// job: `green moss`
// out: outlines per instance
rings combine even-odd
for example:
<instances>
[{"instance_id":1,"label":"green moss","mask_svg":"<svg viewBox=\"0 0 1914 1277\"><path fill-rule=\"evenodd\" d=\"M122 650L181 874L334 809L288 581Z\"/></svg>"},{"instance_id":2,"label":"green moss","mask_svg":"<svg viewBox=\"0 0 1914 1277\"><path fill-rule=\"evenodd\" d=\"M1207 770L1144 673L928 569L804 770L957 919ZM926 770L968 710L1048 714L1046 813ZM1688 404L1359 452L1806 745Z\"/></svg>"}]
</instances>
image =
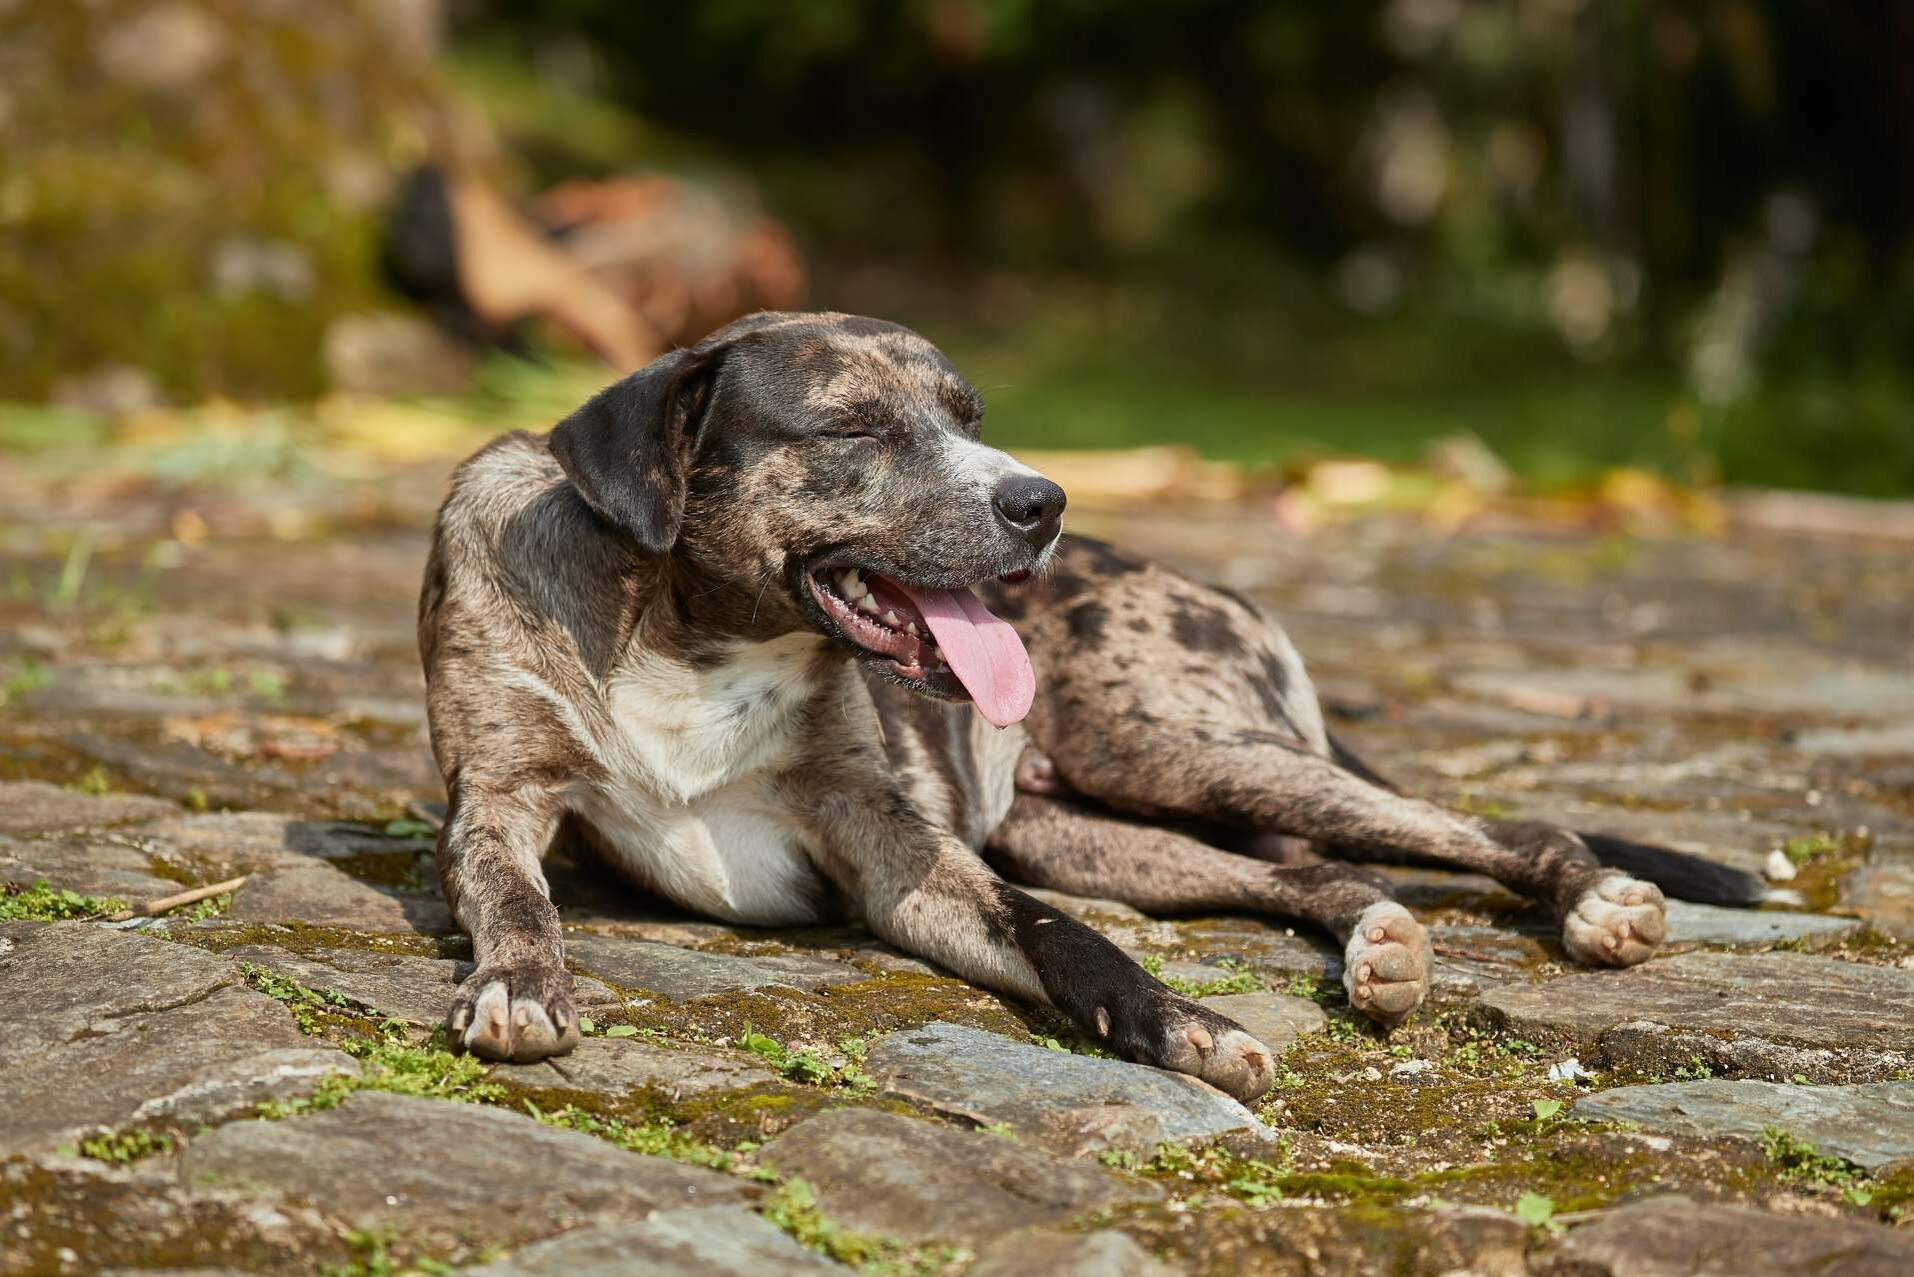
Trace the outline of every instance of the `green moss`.
<instances>
[{"instance_id":1,"label":"green moss","mask_svg":"<svg viewBox=\"0 0 1914 1277\"><path fill-rule=\"evenodd\" d=\"M167 857L155 854L147 854L147 871L150 875L177 883L184 887L199 886L203 879L191 869Z\"/></svg>"},{"instance_id":2,"label":"green moss","mask_svg":"<svg viewBox=\"0 0 1914 1277\"><path fill-rule=\"evenodd\" d=\"M433 857L429 849L409 853L401 849L390 852L364 852L329 858L328 863L345 873L368 884L412 891L429 890L436 876Z\"/></svg>"},{"instance_id":3,"label":"green moss","mask_svg":"<svg viewBox=\"0 0 1914 1277\"><path fill-rule=\"evenodd\" d=\"M30 887L22 888L6 887L0 890L0 922L18 920L55 921L96 917L128 908L126 902L117 898L84 895L67 889L53 888L43 878Z\"/></svg>"},{"instance_id":4,"label":"green moss","mask_svg":"<svg viewBox=\"0 0 1914 1277\"><path fill-rule=\"evenodd\" d=\"M9 1271L28 1273L76 1271L71 1255L83 1256L82 1270L92 1272L113 1269L227 1269L250 1272L310 1272L348 1258L347 1246L331 1232L294 1226L262 1231L249 1214L257 1208L250 1199L199 1200L192 1209L189 1228L154 1228L138 1223L152 1218L154 1188L150 1182L109 1178L62 1168L58 1161L0 1163L0 1196L23 1226L10 1228L6 1254Z\"/></svg>"},{"instance_id":5,"label":"green moss","mask_svg":"<svg viewBox=\"0 0 1914 1277\"><path fill-rule=\"evenodd\" d=\"M437 937L410 933L373 933L293 921L234 925L226 924L167 932L168 939L219 954L240 946L270 946L308 957L326 950L343 949L436 958L470 958L469 940L462 936Z\"/></svg>"}]
</instances>

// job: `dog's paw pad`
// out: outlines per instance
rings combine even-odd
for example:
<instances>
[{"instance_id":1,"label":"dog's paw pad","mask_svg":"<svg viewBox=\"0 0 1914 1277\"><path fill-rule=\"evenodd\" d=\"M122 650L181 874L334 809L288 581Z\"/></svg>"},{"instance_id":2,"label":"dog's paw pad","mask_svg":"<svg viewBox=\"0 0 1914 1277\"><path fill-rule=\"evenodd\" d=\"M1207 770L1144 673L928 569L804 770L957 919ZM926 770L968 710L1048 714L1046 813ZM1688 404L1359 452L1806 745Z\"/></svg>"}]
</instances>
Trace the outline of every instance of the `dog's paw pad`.
<instances>
[{"instance_id":1,"label":"dog's paw pad","mask_svg":"<svg viewBox=\"0 0 1914 1277\"><path fill-rule=\"evenodd\" d=\"M1275 1054L1268 1046L1223 1018L1207 1014L1199 1018L1193 1017L1170 1029L1169 1048L1157 1064L1195 1077L1243 1102L1248 1103L1268 1092L1276 1080Z\"/></svg>"},{"instance_id":2,"label":"dog's paw pad","mask_svg":"<svg viewBox=\"0 0 1914 1277\"><path fill-rule=\"evenodd\" d=\"M1572 957L1586 964L1622 967L1636 965L1652 955L1666 935L1665 898L1657 886L1616 872L1600 879L1578 897L1563 921L1563 945Z\"/></svg>"},{"instance_id":3,"label":"dog's paw pad","mask_svg":"<svg viewBox=\"0 0 1914 1277\"><path fill-rule=\"evenodd\" d=\"M1434 956L1425 930L1404 907L1391 901L1374 904L1363 912L1346 947L1343 981L1352 1006L1384 1025L1393 1024L1420 1005L1427 995Z\"/></svg>"},{"instance_id":4,"label":"dog's paw pad","mask_svg":"<svg viewBox=\"0 0 1914 1277\"><path fill-rule=\"evenodd\" d=\"M447 1018L448 1028L463 1049L484 1059L525 1063L569 1052L578 1040L577 1016L572 1001L572 978L562 967L482 968L460 985Z\"/></svg>"}]
</instances>

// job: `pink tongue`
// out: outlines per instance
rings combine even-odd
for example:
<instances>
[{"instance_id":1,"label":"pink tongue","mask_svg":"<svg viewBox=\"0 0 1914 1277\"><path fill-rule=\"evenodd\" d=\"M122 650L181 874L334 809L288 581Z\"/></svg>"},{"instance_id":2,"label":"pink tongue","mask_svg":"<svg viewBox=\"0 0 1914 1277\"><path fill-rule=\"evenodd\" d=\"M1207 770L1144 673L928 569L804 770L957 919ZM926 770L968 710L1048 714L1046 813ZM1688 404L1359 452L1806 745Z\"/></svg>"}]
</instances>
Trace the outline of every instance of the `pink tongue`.
<instances>
[{"instance_id":1,"label":"pink tongue","mask_svg":"<svg viewBox=\"0 0 1914 1277\"><path fill-rule=\"evenodd\" d=\"M951 668L985 718L1001 729L1022 720L1032 707L1036 678L1025 649L1013 627L990 612L969 590L924 589L902 586L929 626Z\"/></svg>"}]
</instances>

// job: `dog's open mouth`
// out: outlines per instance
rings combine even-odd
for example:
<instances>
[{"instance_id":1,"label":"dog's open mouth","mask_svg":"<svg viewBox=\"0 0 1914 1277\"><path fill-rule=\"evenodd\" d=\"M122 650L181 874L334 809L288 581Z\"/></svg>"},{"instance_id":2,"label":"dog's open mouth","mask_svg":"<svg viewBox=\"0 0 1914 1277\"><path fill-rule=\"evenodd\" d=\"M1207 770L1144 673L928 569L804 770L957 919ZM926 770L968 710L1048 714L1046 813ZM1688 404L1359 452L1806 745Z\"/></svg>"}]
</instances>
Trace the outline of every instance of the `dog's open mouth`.
<instances>
[{"instance_id":1,"label":"dog's open mouth","mask_svg":"<svg viewBox=\"0 0 1914 1277\"><path fill-rule=\"evenodd\" d=\"M967 693L987 720L1002 728L1019 721L1028 713L1034 697L1035 676L1023 644L1010 624L992 614L970 589L911 586L857 567L815 570L806 577L813 597L844 638L869 654L885 658L899 677L940 695Z\"/></svg>"}]
</instances>

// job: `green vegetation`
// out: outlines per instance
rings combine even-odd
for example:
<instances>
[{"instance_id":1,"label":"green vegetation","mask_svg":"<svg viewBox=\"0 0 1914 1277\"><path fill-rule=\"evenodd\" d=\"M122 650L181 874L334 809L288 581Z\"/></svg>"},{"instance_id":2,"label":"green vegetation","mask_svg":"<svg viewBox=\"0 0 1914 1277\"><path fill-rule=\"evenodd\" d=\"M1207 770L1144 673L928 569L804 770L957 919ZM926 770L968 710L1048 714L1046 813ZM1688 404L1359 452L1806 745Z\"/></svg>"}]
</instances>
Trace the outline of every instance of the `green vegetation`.
<instances>
[{"instance_id":1,"label":"green vegetation","mask_svg":"<svg viewBox=\"0 0 1914 1277\"><path fill-rule=\"evenodd\" d=\"M1516 1217L1532 1227L1540 1227L1548 1224L1555 1213L1555 1204L1552 1198L1542 1194L1530 1192L1521 1195L1514 1205L1513 1212Z\"/></svg>"},{"instance_id":2,"label":"green vegetation","mask_svg":"<svg viewBox=\"0 0 1914 1277\"><path fill-rule=\"evenodd\" d=\"M55 921L95 917L126 909L126 902L117 898L89 896L66 889L53 888L43 879L24 889L7 888L0 892L0 921L28 920Z\"/></svg>"},{"instance_id":3,"label":"green vegetation","mask_svg":"<svg viewBox=\"0 0 1914 1277\"><path fill-rule=\"evenodd\" d=\"M1214 964L1224 973L1212 979L1196 980L1165 974L1165 961L1159 954L1143 956L1139 963L1145 971L1173 990L1188 997L1198 998L1226 994L1260 992L1266 986L1261 978L1247 969L1239 959L1221 958Z\"/></svg>"},{"instance_id":4,"label":"green vegetation","mask_svg":"<svg viewBox=\"0 0 1914 1277\"><path fill-rule=\"evenodd\" d=\"M104 1132L81 1140L77 1147L65 1146L59 1151L67 1155L78 1155L104 1162L125 1165L153 1155L170 1153L175 1147L174 1137L170 1134L143 1128Z\"/></svg>"},{"instance_id":5,"label":"green vegetation","mask_svg":"<svg viewBox=\"0 0 1914 1277\"><path fill-rule=\"evenodd\" d=\"M1823 832L1788 840L1781 849L1789 861L1797 867L1847 850L1847 840L1838 835Z\"/></svg>"},{"instance_id":6,"label":"green vegetation","mask_svg":"<svg viewBox=\"0 0 1914 1277\"><path fill-rule=\"evenodd\" d=\"M30 658L23 661L0 685L0 705L12 703L33 692L43 689L51 684L52 675L43 663Z\"/></svg>"},{"instance_id":7,"label":"green vegetation","mask_svg":"<svg viewBox=\"0 0 1914 1277\"><path fill-rule=\"evenodd\" d=\"M1866 1172L1841 1157L1822 1153L1813 1145L1775 1127L1765 1128L1759 1142L1770 1163L1778 1168L1780 1177L1784 1182L1801 1186L1825 1187L1835 1190L1850 1203L1857 1206L1868 1206L1873 1196Z\"/></svg>"},{"instance_id":8,"label":"green vegetation","mask_svg":"<svg viewBox=\"0 0 1914 1277\"><path fill-rule=\"evenodd\" d=\"M526 1112L543 1124L591 1135L635 1153L669 1158L728 1172L739 1165L739 1155L687 1135L672 1119L662 1117L643 1123L629 1122L616 1117L598 1115L570 1105L548 1112L527 1098L522 1104Z\"/></svg>"},{"instance_id":9,"label":"green vegetation","mask_svg":"<svg viewBox=\"0 0 1914 1277\"><path fill-rule=\"evenodd\" d=\"M327 1265L321 1268L322 1277L440 1277L455 1271L452 1265L427 1256L417 1256L403 1262L394 1253L396 1238L388 1232L353 1230L346 1237L355 1255L351 1261L342 1265Z\"/></svg>"},{"instance_id":10,"label":"green vegetation","mask_svg":"<svg viewBox=\"0 0 1914 1277\"><path fill-rule=\"evenodd\" d=\"M795 1178L784 1182L761 1210L763 1216L808 1248L873 1277L927 1277L963 1260L967 1253L956 1248L936 1246L911 1247L894 1240L851 1230L823 1214L807 1181Z\"/></svg>"},{"instance_id":11,"label":"green vegetation","mask_svg":"<svg viewBox=\"0 0 1914 1277\"><path fill-rule=\"evenodd\" d=\"M793 1050L747 1025L739 1040L739 1046L763 1059L776 1071L787 1079L814 1085L841 1087L860 1092L875 1090L876 1082L861 1066L869 1044L868 1037L843 1037L837 1043L842 1058L832 1060L812 1049Z\"/></svg>"}]
</instances>

